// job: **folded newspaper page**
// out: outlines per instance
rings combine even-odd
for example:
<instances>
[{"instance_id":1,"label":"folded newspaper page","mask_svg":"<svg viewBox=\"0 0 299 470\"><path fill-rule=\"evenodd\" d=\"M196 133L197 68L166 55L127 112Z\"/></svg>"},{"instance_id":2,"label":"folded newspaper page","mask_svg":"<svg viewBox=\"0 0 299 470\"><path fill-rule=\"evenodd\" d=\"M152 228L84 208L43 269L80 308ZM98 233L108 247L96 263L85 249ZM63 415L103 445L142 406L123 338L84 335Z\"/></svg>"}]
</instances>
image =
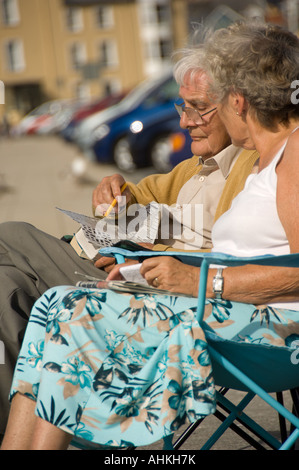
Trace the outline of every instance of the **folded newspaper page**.
<instances>
[{"instance_id":1,"label":"folded newspaper page","mask_svg":"<svg viewBox=\"0 0 299 470\"><path fill-rule=\"evenodd\" d=\"M94 259L98 254L100 248L111 246L121 240L129 240L138 243L154 243L157 237L160 220L160 213L159 204L153 202L145 206L135 205L134 214L129 215L126 213L116 220L113 218L97 218L88 216L64 209L56 208L80 224L81 228L74 237L76 243L70 242L78 253L81 249L89 259Z\"/></svg>"}]
</instances>

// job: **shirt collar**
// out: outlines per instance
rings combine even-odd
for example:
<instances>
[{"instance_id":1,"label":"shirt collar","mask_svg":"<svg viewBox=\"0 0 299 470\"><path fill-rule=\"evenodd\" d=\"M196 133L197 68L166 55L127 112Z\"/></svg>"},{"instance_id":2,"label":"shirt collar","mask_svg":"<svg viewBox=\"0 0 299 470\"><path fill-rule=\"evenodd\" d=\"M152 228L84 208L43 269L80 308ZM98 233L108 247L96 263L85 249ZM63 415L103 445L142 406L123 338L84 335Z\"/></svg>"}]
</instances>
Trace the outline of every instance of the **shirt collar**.
<instances>
[{"instance_id":1,"label":"shirt collar","mask_svg":"<svg viewBox=\"0 0 299 470\"><path fill-rule=\"evenodd\" d=\"M198 165L202 165L202 169L210 170L214 167L219 168L222 173L224 178L226 179L230 172L233 163L234 163L235 159L240 153L242 150L241 148L231 144L227 147L214 156L209 158L204 161L201 156L199 158Z\"/></svg>"}]
</instances>

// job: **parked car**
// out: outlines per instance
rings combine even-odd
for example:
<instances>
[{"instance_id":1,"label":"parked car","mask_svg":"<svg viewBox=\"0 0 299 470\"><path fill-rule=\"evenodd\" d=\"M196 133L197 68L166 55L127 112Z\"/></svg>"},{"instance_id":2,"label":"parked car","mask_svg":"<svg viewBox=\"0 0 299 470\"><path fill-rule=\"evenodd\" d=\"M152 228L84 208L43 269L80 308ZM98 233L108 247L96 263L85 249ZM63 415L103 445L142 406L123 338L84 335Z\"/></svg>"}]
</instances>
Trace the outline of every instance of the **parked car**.
<instances>
[{"instance_id":1,"label":"parked car","mask_svg":"<svg viewBox=\"0 0 299 470\"><path fill-rule=\"evenodd\" d=\"M169 156L169 163L171 168L175 167L180 162L192 157L193 155L191 148L192 139L191 138L188 130L181 129L174 133L169 136L169 145L170 149Z\"/></svg>"},{"instance_id":2,"label":"parked car","mask_svg":"<svg viewBox=\"0 0 299 470\"><path fill-rule=\"evenodd\" d=\"M52 116L50 115L52 114L45 113L47 114L43 114L40 116L30 116L30 119L28 119L21 124L22 128L22 130L19 134L23 133L27 135L29 135L36 134L41 127L47 124L47 122L51 121Z\"/></svg>"},{"instance_id":3,"label":"parked car","mask_svg":"<svg viewBox=\"0 0 299 470\"><path fill-rule=\"evenodd\" d=\"M76 127L85 119L90 116L94 114L118 103L123 99L127 92L120 92L122 93L117 93L106 96L104 98L93 100L87 104L80 107L73 115L69 123L62 129L60 133L63 138L68 142L74 142L74 135Z\"/></svg>"},{"instance_id":4,"label":"parked car","mask_svg":"<svg viewBox=\"0 0 299 470\"><path fill-rule=\"evenodd\" d=\"M65 100L52 100L54 101L49 101L42 104L30 112L10 131L13 136L19 136L24 135L33 134L37 133L39 129L48 124L52 119L54 115L62 109L66 102Z\"/></svg>"},{"instance_id":5,"label":"parked car","mask_svg":"<svg viewBox=\"0 0 299 470\"><path fill-rule=\"evenodd\" d=\"M162 143L170 134L179 129L179 117L174 107L170 106L159 110L159 112L148 112L141 120L137 120L131 123L127 133L116 142L114 149L114 160L117 166L123 170L129 171L134 169L153 165L157 169L161 170L164 166L162 160L166 162L168 156L164 156Z\"/></svg>"},{"instance_id":6,"label":"parked car","mask_svg":"<svg viewBox=\"0 0 299 470\"><path fill-rule=\"evenodd\" d=\"M61 104L60 108L41 126L37 129L36 133L40 135L44 135L55 134L60 133L68 124L72 118L73 114L82 106L82 100L70 100Z\"/></svg>"},{"instance_id":7,"label":"parked car","mask_svg":"<svg viewBox=\"0 0 299 470\"><path fill-rule=\"evenodd\" d=\"M155 170L160 173L168 172L173 166L170 160L170 156L173 152L177 152L179 143L183 147L187 149L185 158L188 158L190 154L190 139L189 132L182 131L179 124L179 116L174 108L169 110L169 114L162 113L158 113L154 115L150 113L148 119L143 120L143 126L140 126L139 132L132 132L128 138L128 147L133 159L134 164L138 167L149 165L154 166ZM120 159L120 155L114 159Z\"/></svg>"},{"instance_id":8,"label":"parked car","mask_svg":"<svg viewBox=\"0 0 299 470\"><path fill-rule=\"evenodd\" d=\"M151 122L150 116L154 117L161 116L164 121L178 116L173 105L178 93L178 87L170 72L161 77L144 82L127 95L120 103L109 110L110 114L103 114L98 117L101 122L91 133L89 145L82 149L84 153L100 162L110 162L115 161L121 170L129 170L134 168L135 164L128 151L128 137L133 133L137 131L144 125L143 122Z\"/></svg>"}]
</instances>

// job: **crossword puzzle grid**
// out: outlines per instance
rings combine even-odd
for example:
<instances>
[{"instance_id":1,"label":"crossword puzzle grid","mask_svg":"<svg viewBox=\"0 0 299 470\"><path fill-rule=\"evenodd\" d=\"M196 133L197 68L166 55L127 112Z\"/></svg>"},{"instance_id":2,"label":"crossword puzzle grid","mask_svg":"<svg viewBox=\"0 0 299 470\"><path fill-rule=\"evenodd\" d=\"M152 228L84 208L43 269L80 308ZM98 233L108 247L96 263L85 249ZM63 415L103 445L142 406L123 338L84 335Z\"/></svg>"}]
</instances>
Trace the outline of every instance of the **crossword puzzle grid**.
<instances>
[{"instance_id":1,"label":"crossword puzzle grid","mask_svg":"<svg viewBox=\"0 0 299 470\"><path fill-rule=\"evenodd\" d=\"M97 234L93 228L89 226L83 225L81 225L85 235L88 240L95 245L100 247L111 246L117 240L113 240L109 234L101 232L100 237L100 239L97 235Z\"/></svg>"}]
</instances>

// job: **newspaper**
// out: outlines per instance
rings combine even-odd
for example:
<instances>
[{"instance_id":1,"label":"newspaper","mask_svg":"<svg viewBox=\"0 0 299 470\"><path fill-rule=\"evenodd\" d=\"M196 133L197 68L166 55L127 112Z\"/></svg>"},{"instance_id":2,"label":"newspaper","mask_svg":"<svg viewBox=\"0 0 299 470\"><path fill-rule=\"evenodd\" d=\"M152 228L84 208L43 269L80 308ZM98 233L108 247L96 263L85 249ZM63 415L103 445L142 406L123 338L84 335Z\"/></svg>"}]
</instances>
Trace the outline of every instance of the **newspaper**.
<instances>
[{"instance_id":1,"label":"newspaper","mask_svg":"<svg viewBox=\"0 0 299 470\"><path fill-rule=\"evenodd\" d=\"M88 216L64 209L58 208L61 212L70 217L81 225L81 229L77 238L77 241L83 250L91 243L94 250L94 255L101 248L111 246L121 240L130 240L136 243L154 243L157 237L160 220L160 213L159 204L153 202L145 206L135 205L135 211L133 215L127 215L126 213L120 218L116 220L113 218L97 218ZM84 245L86 240L86 247Z\"/></svg>"}]
</instances>

